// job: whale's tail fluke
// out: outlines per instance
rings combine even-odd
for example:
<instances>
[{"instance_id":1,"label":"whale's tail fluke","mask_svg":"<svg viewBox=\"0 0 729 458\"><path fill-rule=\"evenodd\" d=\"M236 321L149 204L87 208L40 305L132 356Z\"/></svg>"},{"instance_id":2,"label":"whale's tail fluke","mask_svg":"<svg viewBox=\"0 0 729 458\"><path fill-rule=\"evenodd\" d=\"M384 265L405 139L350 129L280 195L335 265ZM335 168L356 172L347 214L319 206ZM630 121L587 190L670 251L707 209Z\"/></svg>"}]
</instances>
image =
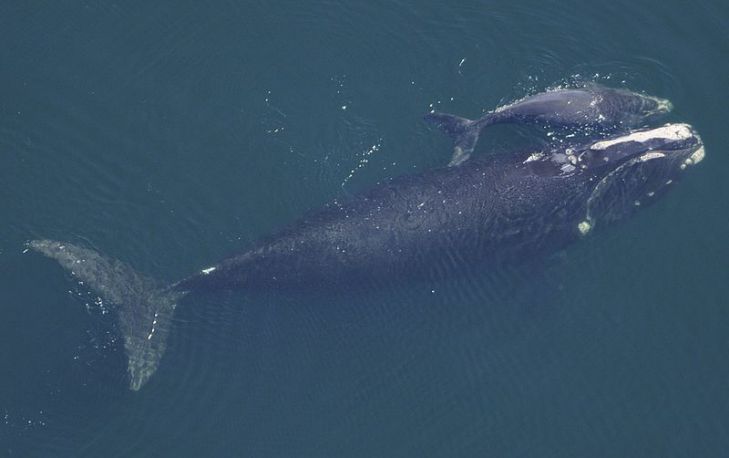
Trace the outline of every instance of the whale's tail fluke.
<instances>
[{"instance_id":1,"label":"whale's tail fluke","mask_svg":"<svg viewBox=\"0 0 729 458\"><path fill-rule=\"evenodd\" d=\"M164 353L174 311L177 303L185 294L142 275L123 262L106 257L92 250L65 243L49 240L35 240L28 243L28 247L57 261L74 276L83 282L97 294L114 305L128 360L128 372L130 379L130 389L135 391L140 389L155 372Z\"/></svg>"},{"instance_id":2,"label":"whale's tail fluke","mask_svg":"<svg viewBox=\"0 0 729 458\"><path fill-rule=\"evenodd\" d=\"M482 129L487 126L496 122L496 117L490 114L478 120L471 120L447 113L437 112L431 112L423 116L425 120L439 128L454 140L454 154L448 166L456 166L467 160L475 147Z\"/></svg>"}]
</instances>

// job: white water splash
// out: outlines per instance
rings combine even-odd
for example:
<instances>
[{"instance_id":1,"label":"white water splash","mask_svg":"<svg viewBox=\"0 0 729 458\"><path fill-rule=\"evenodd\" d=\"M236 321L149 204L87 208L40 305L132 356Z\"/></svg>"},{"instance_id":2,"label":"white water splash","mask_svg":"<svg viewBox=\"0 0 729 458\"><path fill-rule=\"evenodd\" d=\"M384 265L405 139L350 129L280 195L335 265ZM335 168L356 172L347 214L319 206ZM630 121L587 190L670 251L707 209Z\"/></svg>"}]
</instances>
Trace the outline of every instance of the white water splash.
<instances>
[{"instance_id":1,"label":"white water splash","mask_svg":"<svg viewBox=\"0 0 729 458\"><path fill-rule=\"evenodd\" d=\"M341 188L345 186L349 180L351 180L357 171L365 167L369 163L369 159L371 155L379 151L381 146L382 139L379 139L378 142L372 145L366 150L358 155L359 159L357 165L351 169L349 173L344 179L341 184Z\"/></svg>"}]
</instances>

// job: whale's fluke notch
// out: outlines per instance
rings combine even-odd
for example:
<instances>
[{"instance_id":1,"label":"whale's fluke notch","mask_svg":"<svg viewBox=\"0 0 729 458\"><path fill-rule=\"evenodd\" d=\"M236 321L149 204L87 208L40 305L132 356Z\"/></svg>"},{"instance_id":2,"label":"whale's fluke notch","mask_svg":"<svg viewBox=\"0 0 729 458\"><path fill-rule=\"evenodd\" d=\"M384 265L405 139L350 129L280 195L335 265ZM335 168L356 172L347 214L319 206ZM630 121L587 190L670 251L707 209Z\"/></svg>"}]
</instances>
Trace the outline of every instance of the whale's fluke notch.
<instances>
[{"instance_id":1,"label":"whale's fluke notch","mask_svg":"<svg viewBox=\"0 0 729 458\"><path fill-rule=\"evenodd\" d=\"M138 391L155 372L164 353L176 304L185 295L141 274L125 263L102 255L92 250L67 243L49 240L35 240L28 243L28 247L44 255L57 261L67 270L105 300L111 302L118 320L128 361L129 386L131 390Z\"/></svg>"},{"instance_id":2,"label":"whale's fluke notch","mask_svg":"<svg viewBox=\"0 0 729 458\"><path fill-rule=\"evenodd\" d=\"M430 112L423 117L426 121L436 126L449 136L454 139L454 152L451 160L448 166L456 166L466 161L470 156L478 140L481 129L488 124L488 118L483 118L477 121L473 121L468 119L447 113L437 112Z\"/></svg>"}]
</instances>

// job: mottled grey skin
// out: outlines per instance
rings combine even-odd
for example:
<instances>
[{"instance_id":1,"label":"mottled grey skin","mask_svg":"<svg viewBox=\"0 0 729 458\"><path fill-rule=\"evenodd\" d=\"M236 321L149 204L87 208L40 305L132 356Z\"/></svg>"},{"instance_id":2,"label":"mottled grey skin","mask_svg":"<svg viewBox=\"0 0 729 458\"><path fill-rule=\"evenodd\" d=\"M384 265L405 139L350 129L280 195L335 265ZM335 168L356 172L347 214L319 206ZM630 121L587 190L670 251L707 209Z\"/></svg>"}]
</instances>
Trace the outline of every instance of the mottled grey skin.
<instances>
[{"instance_id":1,"label":"mottled grey skin","mask_svg":"<svg viewBox=\"0 0 729 458\"><path fill-rule=\"evenodd\" d=\"M671 110L673 105L667 100L636 93L623 89L610 88L594 84L582 88L553 90L530 96L506 106L500 107L476 120L470 120L445 113L433 112L426 115L425 119L441 128L455 139L454 155L450 165L457 165L468 159L483 129L490 125L504 123L518 123L547 125L557 127L599 129L602 133L624 130L642 125L648 121Z\"/></svg>"},{"instance_id":2,"label":"mottled grey skin","mask_svg":"<svg viewBox=\"0 0 729 458\"><path fill-rule=\"evenodd\" d=\"M139 390L155 372L164 351L174 309L183 296L228 289L314 291L359 288L376 288L385 283L453 275L470 269L495 270L559 250L589 233L595 226L619 220L652 203L682 175L685 169L703 159L703 144L688 125L678 124L586 145L489 156L470 161L459 167L443 168L416 175L392 179L344 203L327 205L243 252L229 257L171 286L162 286L121 262L72 244L46 240L29 241L29 247L54 259L101 296L114 303L129 362L130 389Z\"/></svg>"},{"instance_id":3,"label":"mottled grey skin","mask_svg":"<svg viewBox=\"0 0 729 458\"><path fill-rule=\"evenodd\" d=\"M505 107L500 108L476 121L482 125L509 122L531 122L562 126L579 126L592 125L606 127L615 127L622 126L630 128L640 124L654 116L666 113L672 109L669 101L625 90L593 85L579 89L562 89L550 91L531 96Z\"/></svg>"}]
</instances>

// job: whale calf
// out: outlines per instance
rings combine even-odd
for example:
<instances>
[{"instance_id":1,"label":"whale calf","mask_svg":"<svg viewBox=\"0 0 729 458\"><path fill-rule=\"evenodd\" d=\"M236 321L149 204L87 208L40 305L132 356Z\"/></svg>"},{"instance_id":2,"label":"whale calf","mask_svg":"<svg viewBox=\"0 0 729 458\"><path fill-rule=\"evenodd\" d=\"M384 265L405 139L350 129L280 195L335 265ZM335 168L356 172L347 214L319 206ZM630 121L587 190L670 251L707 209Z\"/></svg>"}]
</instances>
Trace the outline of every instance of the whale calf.
<instances>
[{"instance_id":1,"label":"whale calf","mask_svg":"<svg viewBox=\"0 0 729 458\"><path fill-rule=\"evenodd\" d=\"M448 274L470 269L495 269L555 252L609 223L616 222L651 204L673 186L689 168L704 159L704 148L699 136L689 124L669 124L658 128L638 130L588 143L490 155L473 159L457 167L445 167L418 174L392 178L342 203L332 203L304 217L248 249L202 269L173 285L164 285L135 271L128 265L81 246L50 240L29 241L29 247L55 260L102 297L115 304L128 361L130 388L138 391L154 373L163 354L175 307L184 296L219 290L326 290L364 284L376 286L387 282L433 278L433 266L448 260Z\"/></svg>"},{"instance_id":2,"label":"whale calf","mask_svg":"<svg viewBox=\"0 0 729 458\"><path fill-rule=\"evenodd\" d=\"M591 127L606 131L613 131L635 127L653 118L669 112L673 107L670 101L621 89L611 88L592 84L581 88L552 90L526 97L511 104L497 108L476 120L472 120L441 112L432 112L425 115L427 121L437 126L453 138L455 142L454 153L450 165L457 165L468 159L483 129L490 125L504 123L533 123L564 127Z\"/></svg>"}]
</instances>

